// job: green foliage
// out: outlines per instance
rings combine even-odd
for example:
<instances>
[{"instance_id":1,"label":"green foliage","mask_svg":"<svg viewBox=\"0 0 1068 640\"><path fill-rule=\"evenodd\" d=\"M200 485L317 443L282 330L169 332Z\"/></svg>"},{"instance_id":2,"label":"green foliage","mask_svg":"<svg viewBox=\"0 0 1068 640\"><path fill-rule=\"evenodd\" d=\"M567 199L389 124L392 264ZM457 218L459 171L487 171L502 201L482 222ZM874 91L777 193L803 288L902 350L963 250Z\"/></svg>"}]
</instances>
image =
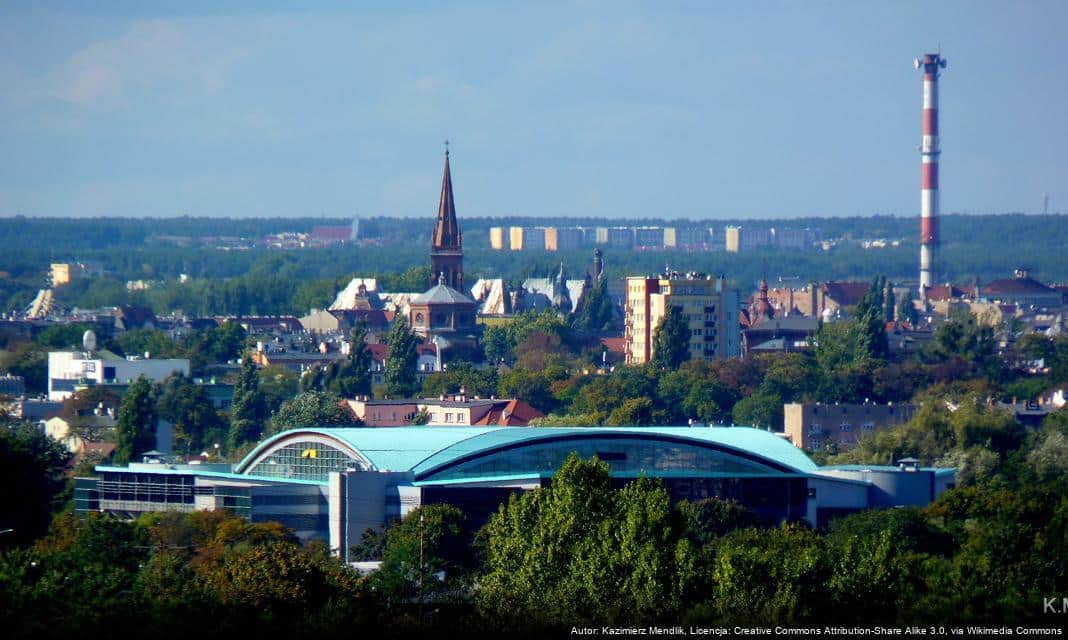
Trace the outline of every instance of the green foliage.
<instances>
[{"instance_id":1,"label":"green foliage","mask_svg":"<svg viewBox=\"0 0 1068 640\"><path fill-rule=\"evenodd\" d=\"M328 392L302 392L290 400L285 402L272 417L268 424L267 434L273 434L284 430L307 427L352 427L360 424L351 411L343 405L342 400L338 395Z\"/></svg>"},{"instance_id":2,"label":"green foliage","mask_svg":"<svg viewBox=\"0 0 1068 640\"><path fill-rule=\"evenodd\" d=\"M415 392L417 381L416 367L418 358L416 348L418 341L415 335L410 332L406 321L402 315L398 314L387 335L387 342L388 348L384 374L385 394L395 398L404 398L411 397Z\"/></svg>"},{"instance_id":3,"label":"green foliage","mask_svg":"<svg viewBox=\"0 0 1068 640\"><path fill-rule=\"evenodd\" d=\"M573 326L579 330L596 333L611 331L613 327L614 312L611 299L608 292L606 278L602 278L599 282L591 286L585 295L582 308L573 321Z\"/></svg>"},{"instance_id":4,"label":"green foliage","mask_svg":"<svg viewBox=\"0 0 1068 640\"><path fill-rule=\"evenodd\" d=\"M153 385L142 375L127 390L120 406L116 428L117 442L114 457L116 464L122 464L134 461L139 461L142 454L153 449L155 445L157 416L156 409L156 399Z\"/></svg>"},{"instance_id":5,"label":"green foliage","mask_svg":"<svg viewBox=\"0 0 1068 640\"><path fill-rule=\"evenodd\" d=\"M427 397L436 397L456 393L463 388L468 396L478 396L486 398L497 393L498 383L496 371L491 368L483 369L466 362L455 362L449 364L445 371L431 374L425 380L422 387L422 396Z\"/></svg>"},{"instance_id":6,"label":"green foliage","mask_svg":"<svg viewBox=\"0 0 1068 640\"><path fill-rule=\"evenodd\" d=\"M494 363L504 363L534 370L545 368L549 364L560 364L560 359L553 357L554 353L563 350L569 353L579 344L578 338L567 324L551 308L538 312L526 312L518 314L507 324L488 326L483 335L483 346L487 360Z\"/></svg>"},{"instance_id":7,"label":"green foliage","mask_svg":"<svg viewBox=\"0 0 1068 640\"><path fill-rule=\"evenodd\" d=\"M299 379L298 375L285 366L279 365L273 365L257 370L258 388L262 398L265 416L276 412L283 402L292 398L298 393Z\"/></svg>"},{"instance_id":8,"label":"green foliage","mask_svg":"<svg viewBox=\"0 0 1068 640\"><path fill-rule=\"evenodd\" d=\"M551 380L542 372L535 372L523 369L514 369L500 377L498 386L500 398L518 398L524 400L533 407L547 414L557 407L558 402L551 389Z\"/></svg>"},{"instance_id":9,"label":"green foliage","mask_svg":"<svg viewBox=\"0 0 1068 640\"><path fill-rule=\"evenodd\" d=\"M234 389L230 413L230 422L227 442L229 451L235 451L247 443L257 441L262 433L265 414L264 399L259 388L259 380L256 366L251 357L246 356L242 361L241 367Z\"/></svg>"},{"instance_id":10,"label":"green foliage","mask_svg":"<svg viewBox=\"0 0 1068 640\"><path fill-rule=\"evenodd\" d=\"M736 530L723 538L717 546L712 578L714 585L714 609L724 623L748 624L758 621L768 624L792 625L817 620L828 612L830 567L823 542L815 532L795 525L785 525L769 531L750 529Z\"/></svg>"},{"instance_id":11,"label":"green foliage","mask_svg":"<svg viewBox=\"0 0 1068 640\"><path fill-rule=\"evenodd\" d=\"M755 427L767 430L780 430L784 423L783 412L783 398L777 394L760 391L740 400L734 405L732 416L735 424Z\"/></svg>"},{"instance_id":12,"label":"green foliage","mask_svg":"<svg viewBox=\"0 0 1068 640\"><path fill-rule=\"evenodd\" d=\"M877 364L873 356L870 331L866 322L840 321L822 324L814 339L813 359L817 374L816 397L821 402L860 402L870 397L872 373Z\"/></svg>"},{"instance_id":13,"label":"green foliage","mask_svg":"<svg viewBox=\"0 0 1068 640\"><path fill-rule=\"evenodd\" d=\"M415 509L387 530L381 570L374 576L375 584L389 600L412 599L434 593L442 593L460 587L476 565L471 544L473 533L468 529L466 515L457 507L445 504L430 504ZM442 571L445 579L439 578Z\"/></svg>"},{"instance_id":14,"label":"green foliage","mask_svg":"<svg viewBox=\"0 0 1068 640\"><path fill-rule=\"evenodd\" d=\"M52 513L62 505L65 484L63 474L70 457L69 451L53 439L46 436L37 428L27 422L5 419L0 422L0 482L9 489L5 492L5 506L0 512L0 530L9 529L14 530L0 535L0 549L16 545L23 546L33 541L46 530Z\"/></svg>"},{"instance_id":15,"label":"green foliage","mask_svg":"<svg viewBox=\"0 0 1068 640\"><path fill-rule=\"evenodd\" d=\"M653 335L653 348L651 364L661 370L674 370L690 358L689 344L691 336L687 321L680 307L672 305L667 308L659 324L655 329Z\"/></svg>"},{"instance_id":16,"label":"green foliage","mask_svg":"<svg viewBox=\"0 0 1068 640\"><path fill-rule=\"evenodd\" d=\"M366 344L367 327L361 323L351 330L349 338L350 350L344 361L338 368L337 373L330 381L326 388L344 398L354 398L358 396L369 396L371 392L371 369L373 358Z\"/></svg>"},{"instance_id":17,"label":"green foliage","mask_svg":"<svg viewBox=\"0 0 1068 640\"><path fill-rule=\"evenodd\" d=\"M583 461L572 455L556 474L551 487L511 498L487 526L486 573L479 580L481 587L475 597L480 610L503 626L514 625L528 630L555 623L601 622L619 624L671 615L681 606L681 585L691 563L691 546L679 537L665 491L654 481L642 479L617 492L612 489L607 464L595 461Z\"/></svg>"},{"instance_id":18,"label":"green foliage","mask_svg":"<svg viewBox=\"0 0 1068 640\"><path fill-rule=\"evenodd\" d=\"M158 392L157 406L159 417L174 424L174 439L177 450L198 451L214 443L227 441L227 429L223 419L215 409L204 387L195 383L184 375L177 373L170 376L161 383Z\"/></svg>"},{"instance_id":19,"label":"green foliage","mask_svg":"<svg viewBox=\"0 0 1068 640\"><path fill-rule=\"evenodd\" d=\"M44 350L54 350L76 348L81 349L84 332L93 328L90 324L80 323L73 323L69 324L51 324L44 329L35 337L34 342Z\"/></svg>"},{"instance_id":20,"label":"green foliage","mask_svg":"<svg viewBox=\"0 0 1068 640\"><path fill-rule=\"evenodd\" d=\"M23 376L27 392L34 393L47 393L48 385L47 377L48 373L47 351L31 343L21 343L12 350L3 353L0 357L0 372L16 376Z\"/></svg>"},{"instance_id":21,"label":"green foliage","mask_svg":"<svg viewBox=\"0 0 1068 640\"><path fill-rule=\"evenodd\" d=\"M676 507L682 519L685 535L696 548L702 549L710 546L723 536L737 529L755 527L758 523L755 513L736 502L713 497L692 501L682 501Z\"/></svg>"}]
</instances>

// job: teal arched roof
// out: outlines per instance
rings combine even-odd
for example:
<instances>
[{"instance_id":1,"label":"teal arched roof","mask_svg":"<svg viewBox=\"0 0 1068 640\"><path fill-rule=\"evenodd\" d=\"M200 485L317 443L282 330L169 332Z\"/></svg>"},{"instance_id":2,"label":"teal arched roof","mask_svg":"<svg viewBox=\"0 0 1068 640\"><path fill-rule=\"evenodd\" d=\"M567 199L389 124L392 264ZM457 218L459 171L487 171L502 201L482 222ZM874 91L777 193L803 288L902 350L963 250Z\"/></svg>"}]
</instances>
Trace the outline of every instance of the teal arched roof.
<instances>
[{"instance_id":1,"label":"teal arched roof","mask_svg":"<svg viewBox=\"0 0 1068 640\"><path fill-rule=\"evenodd\" d=\"M702 427L590 427L574 428L413 426L392 428L294 429L280 433L264 441L238 464L236 470L244 474L260 459L277 448L309 436L316 436L336 441L339 449L352 451L375 471L412 472L417 479L452 465L503 450L554 441L580 440L586 438L620 438L682 443L716 450L746 458L787 473L810 473L817 467L800 449L772 433L747 427L714 428Z\"/></svg>"}]
</instances>

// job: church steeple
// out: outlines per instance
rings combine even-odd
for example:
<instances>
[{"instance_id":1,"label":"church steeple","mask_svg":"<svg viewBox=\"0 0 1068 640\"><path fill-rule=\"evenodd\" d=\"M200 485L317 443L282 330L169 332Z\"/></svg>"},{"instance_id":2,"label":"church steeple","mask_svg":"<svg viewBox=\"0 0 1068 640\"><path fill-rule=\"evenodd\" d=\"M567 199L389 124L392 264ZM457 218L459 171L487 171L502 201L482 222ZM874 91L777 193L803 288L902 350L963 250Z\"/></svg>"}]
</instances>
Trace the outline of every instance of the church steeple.
<instances>
[{"instance_id":1,"label":"church steeple","mask_svg":"<svg viewBox=\"0 0 1068 640\"><path fill-rule=\"evenodd\" d=\"M445 285L463 291L462 244L462 236L456 215L449 159L448 143L446 141L445 161L437 219L432 238L430 280L430 287L435 284L440 274L444 274Z\"/></svg>"}]
</instances>

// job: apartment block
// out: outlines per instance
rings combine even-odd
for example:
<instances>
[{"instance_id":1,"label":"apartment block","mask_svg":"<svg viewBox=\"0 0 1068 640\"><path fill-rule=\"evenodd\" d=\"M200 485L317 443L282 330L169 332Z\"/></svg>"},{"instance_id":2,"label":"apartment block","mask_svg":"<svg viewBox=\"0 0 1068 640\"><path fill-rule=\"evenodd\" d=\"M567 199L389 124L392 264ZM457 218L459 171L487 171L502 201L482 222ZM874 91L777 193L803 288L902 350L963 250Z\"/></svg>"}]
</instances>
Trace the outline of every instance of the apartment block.
<instances>
[{"instance_id":1,"label":"apartment block","mask_svg":"<svg viewBox=\"0 0 1068 640\"><path fill-rule=\"evenodd\" d=\"M854 447L863 436L907 422L911 419L918 407L910 404L878 404L874 403L850 404L790 403L784 405L784 431L794 445L804 450L813 451L819 450L832 441L840 448Z\"/></svg>"},{"instance_id":2,"label":"apartment block","mask_svg":"<svg viewBox=\"0 0 1068 640\"><path fill-rule=\"evenodd\" d=\"M677 307L688 321L691 337L689 347L691 359L715 360L740 356L741 339L738 319L739 299L737 291L726 287L725 279L695 273L683 274L673 273L668 276L648 277L631 277L627 279L626 318L625 335L627 364L645 364L654 356L653 336L669 307Z\"/></svg>"}]
</instances>

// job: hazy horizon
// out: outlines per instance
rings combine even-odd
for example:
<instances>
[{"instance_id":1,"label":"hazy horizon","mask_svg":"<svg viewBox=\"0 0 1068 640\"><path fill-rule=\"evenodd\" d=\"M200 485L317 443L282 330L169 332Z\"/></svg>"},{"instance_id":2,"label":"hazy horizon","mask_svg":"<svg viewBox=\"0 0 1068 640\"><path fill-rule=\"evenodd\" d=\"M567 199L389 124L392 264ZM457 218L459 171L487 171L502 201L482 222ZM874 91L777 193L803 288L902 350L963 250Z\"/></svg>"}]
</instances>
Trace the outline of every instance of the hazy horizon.
<instances>
[{"instance_id":1,"label":"hazy horizon","mask_svg":"<svg viewBox=\"0 0 1068 640\"><path fill-rule=\"evenodd\" d=\"M949 61L941 82L942 211L977 215L1042 212L1042 193L1049 193L1052 211L1068 196L1057 190L1068 178L1068 122L1060 107L1068 101L1068 45L1059 33L1068 16L1064 3L773 3L733 5L578 2L507 6L482 1L359 8L335 2L304 10L281 2L239 2L147 8L118 1L69 8L55 2L9 3L0 8L0 216L274 218L431 217L436 211L445 138L449 139L457 207L460 218L573 217L610 219L787 220L800 217L913 216L919 215L921 78L911 59L940 47Z\"/></svg>"}]
</instances>

